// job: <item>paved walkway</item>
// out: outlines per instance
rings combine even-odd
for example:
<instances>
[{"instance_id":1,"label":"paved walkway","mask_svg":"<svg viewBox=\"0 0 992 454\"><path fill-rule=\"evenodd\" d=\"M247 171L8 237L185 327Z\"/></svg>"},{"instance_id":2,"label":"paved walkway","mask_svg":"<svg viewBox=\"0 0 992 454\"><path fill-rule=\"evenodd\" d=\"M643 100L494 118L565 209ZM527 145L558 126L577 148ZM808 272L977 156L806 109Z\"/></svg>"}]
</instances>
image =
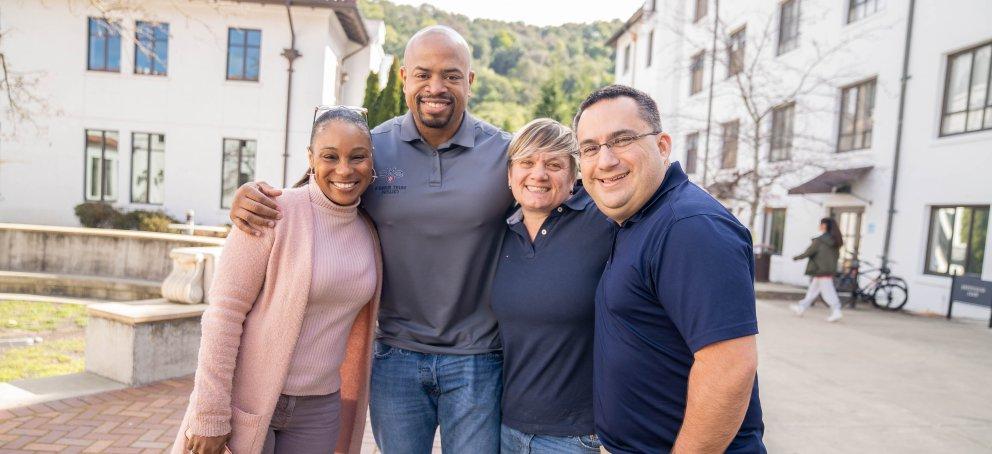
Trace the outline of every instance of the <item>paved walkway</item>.
<instances>
[{"instance_id":1,"label":"paved walkway","mask_svg":"<svg viewBox=\"0 0 992 454\"><path fill-rule=\"evenodd\" d=\"M931 452L992 453L992 345L992 332L980 323L963 323L862 309L847 312L841 323L827 324L825 308L815 308L802 319L793 316L783 301L759 301L758 308L761 332L759 338L761 395L767 428L765 440L771 453L927 453ZM0 452L91 452L124 453L163 452L172 441L192 385L190 378L0 411ZM370 432L366 431L365 453L377 453Z\"/></svg>"}]
</instances>

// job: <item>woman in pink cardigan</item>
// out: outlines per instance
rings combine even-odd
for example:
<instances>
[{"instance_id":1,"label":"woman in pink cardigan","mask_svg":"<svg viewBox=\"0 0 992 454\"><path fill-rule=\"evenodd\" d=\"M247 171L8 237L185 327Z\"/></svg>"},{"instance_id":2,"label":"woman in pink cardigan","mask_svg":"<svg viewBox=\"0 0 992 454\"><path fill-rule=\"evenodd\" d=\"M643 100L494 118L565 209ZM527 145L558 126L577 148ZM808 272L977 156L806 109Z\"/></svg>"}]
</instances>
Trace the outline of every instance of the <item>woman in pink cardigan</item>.
<instances>
[{"instance_id":1,"label":"woman in pink cardigan","mask_svg":"<svg viewBox=\"0 0 992 454\"><path fill-rule=\"evenodd\" d=\"M194 387L173 451L177 454L252 453L359 453L365 427L371 348L382 277L378 242L372 222L358 208L359 198L374 178L369 128L361 113L346 107L331 107L315 119L309 149L309 171L306 177L280 197L281 223L253 237L235 228L229 235L210 292L210 305L202 317L202 336Z\"/></svg>"}]
</instances>

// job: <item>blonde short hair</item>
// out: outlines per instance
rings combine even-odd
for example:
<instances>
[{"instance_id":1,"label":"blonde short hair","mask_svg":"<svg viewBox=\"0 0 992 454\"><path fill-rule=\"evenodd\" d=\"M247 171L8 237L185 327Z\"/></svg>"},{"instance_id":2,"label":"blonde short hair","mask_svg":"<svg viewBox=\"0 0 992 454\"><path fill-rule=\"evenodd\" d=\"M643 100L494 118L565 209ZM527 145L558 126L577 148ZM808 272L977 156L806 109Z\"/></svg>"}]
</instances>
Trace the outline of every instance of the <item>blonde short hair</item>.
<instances>
[{"instance_id":1,"label":"blonde short hair","mask_svg":"<svg viewBox=\"0 0 992 454\"><path fill-rule=\"evenodd\" d=\"M572 130L555 120L548 118L538 118L528 123L515 133L511 142L508 147L508 167L514 163L539 153L546 153L553 157L566 157L571 167L573 177L578 176L578 168L577 155L578 145L576 137Z\"/></svg>"}]
</instances>

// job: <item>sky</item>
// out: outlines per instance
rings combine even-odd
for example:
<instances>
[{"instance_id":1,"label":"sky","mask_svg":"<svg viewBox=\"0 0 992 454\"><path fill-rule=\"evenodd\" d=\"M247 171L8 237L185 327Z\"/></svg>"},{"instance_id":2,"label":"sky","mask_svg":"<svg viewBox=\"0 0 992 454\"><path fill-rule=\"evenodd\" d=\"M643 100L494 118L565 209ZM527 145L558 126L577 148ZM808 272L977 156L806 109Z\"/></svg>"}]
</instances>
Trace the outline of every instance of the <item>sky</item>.
<instances>
[{"instance_id":1,"label":"sky","mask_svg":"<svg viewBox=\"0 0 992 454\"><path fill-rule=\"evenodd\" d=\"M482 0L390 0L396 3L416 6L425 3L446 11L465 15L471 18L483 18L508 21L522 21L526 23L540 26L551 25L558 25L568 22L591 22L597 20L628 19L645 0L503 0L498 2Z\"/></svg>"}]
</instances>

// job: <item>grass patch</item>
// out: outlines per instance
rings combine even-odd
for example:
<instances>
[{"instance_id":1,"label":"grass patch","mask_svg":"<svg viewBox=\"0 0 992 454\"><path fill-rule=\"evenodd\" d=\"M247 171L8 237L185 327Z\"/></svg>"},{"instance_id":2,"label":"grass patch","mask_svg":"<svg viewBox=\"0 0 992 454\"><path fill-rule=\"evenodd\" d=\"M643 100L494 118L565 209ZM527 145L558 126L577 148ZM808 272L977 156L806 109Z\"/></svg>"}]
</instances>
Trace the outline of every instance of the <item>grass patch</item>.
<instances>
[{"instance_id":1,"label":"grass patch","mask_svg":"<svg viewBox=\"0 0 992 454\"><path fill-rule=\"evenodd\" d=\"M0 334L23 333L40 333L66 330L70 331L85 327L87 323L87 316L86 307L82 305L36 302L12 301L0 301Z\"/></svg>"},{"instance_id":2,"label":"grass patch","mask_svg":"<svg viewBox=\"0 0 992 454\"><path fill-rule=\"evenodd\" d=\"M82 372L84 368L84 359L85 341L83 337L62 339L30 346L12 348L0 353L0 382L68 374Z\"/></svg>"}]
</instances>

